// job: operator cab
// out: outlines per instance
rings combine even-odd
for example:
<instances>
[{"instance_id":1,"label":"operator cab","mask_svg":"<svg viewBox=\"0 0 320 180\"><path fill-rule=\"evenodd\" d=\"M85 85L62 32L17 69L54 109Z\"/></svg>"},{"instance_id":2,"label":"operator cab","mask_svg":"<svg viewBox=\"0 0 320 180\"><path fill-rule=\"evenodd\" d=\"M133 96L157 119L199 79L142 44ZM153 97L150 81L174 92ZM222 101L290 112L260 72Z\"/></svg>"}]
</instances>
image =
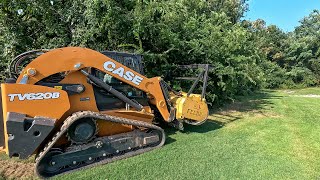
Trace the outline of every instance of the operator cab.
<instances>
[{"instance_id":1,"label":"operator cab","mask_svg":"<svg viewBox=\"0 0 320 180\"><path fill-rule=\"evenodd\" d=\"M91 68L91 74L100 79L107 84L111 86L118 91L122 93L130 99L132 99L136 101L140 104L144 106L148 106L148 100L147 102L146 94L142 91L127 84L97 69ZM112 94L101 88L97 86L93 86L95 98L99 111L115 109L119 109L126 108L126 103L116 97ZM143 75L142 55L110 51L103 51L101 53L111 58L137 72Z\"/></svg>"}]
</instances>

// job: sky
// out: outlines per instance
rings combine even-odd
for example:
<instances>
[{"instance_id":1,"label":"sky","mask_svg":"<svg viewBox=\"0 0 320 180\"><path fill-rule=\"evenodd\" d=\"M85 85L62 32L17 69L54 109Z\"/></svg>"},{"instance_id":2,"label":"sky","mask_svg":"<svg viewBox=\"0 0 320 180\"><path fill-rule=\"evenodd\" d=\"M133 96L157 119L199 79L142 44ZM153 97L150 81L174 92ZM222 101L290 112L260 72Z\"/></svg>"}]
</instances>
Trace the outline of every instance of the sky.
<instances>
[{"instance_id":1,"label":"sky","mask_svg":"<svg viewBox=\"0 0 320 180\"><path fill-rule=\"evenodd\" d=\"M276 25L284 31L287 32L293 31L295 27L299 25L299 21L304 17L309 15L314 9L320 10L320 0L249 0L249 11L245 15L244 19L251 20L261 19L265 20L267 25L272 25L270 24Z\"/></svg>"}]
</instances>

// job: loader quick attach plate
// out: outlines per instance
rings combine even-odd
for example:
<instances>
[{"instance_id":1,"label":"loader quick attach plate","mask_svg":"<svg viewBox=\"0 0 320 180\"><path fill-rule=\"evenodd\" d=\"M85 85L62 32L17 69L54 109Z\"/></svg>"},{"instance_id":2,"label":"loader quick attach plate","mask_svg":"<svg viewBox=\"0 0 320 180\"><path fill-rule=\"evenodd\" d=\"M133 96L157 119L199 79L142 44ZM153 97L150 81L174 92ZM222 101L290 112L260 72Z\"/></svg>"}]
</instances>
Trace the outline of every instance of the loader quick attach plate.
<instances>
[{"instance_id":1,"label":"loader quick attach plate","mask_svg":"<svg viewBox=\"0 0 320 180\"><path fill-rule=\"evenodd\" d=\"M22 114L13 112L9 112L7 116L7 123L8 143L9 157L17 156L21 159L27 158L34 153L35 150L39 147L46 137L47 137L54 127L54 120L47 118L40 117L32 118L27 118L25 114Z\"/></svg>"}]
</instances>

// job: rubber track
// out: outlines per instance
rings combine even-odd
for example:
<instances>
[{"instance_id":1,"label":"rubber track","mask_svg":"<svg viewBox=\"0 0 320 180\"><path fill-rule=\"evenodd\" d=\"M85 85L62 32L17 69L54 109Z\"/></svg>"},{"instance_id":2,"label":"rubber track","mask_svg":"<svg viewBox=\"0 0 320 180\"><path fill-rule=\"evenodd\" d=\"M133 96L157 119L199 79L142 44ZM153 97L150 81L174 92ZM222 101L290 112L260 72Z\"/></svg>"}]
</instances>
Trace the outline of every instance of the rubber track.
<instances>
[{"instance_id":1,"label":"rubber track","mask_svg":"<svg viewBox=\"0 0 320 180\"><path fill-rule=\"evenodd\" d=\"M36 175L42 178L49 178L43 176L38 172L38 168L39 164L42 159L49 151L54 145L58 139L64 135L71 124L77 120L82 118L89 117L101 120L105 120L111 122L118 123L126 125L130 125L152 129L158 130L162 133L161 142L157 146L151 147L147 147L133 151L128 152L122 155L114 155L113 157L104 159L95 163L90 164L74 169L64 172L55 174L55 175L68 173L95 166L109 163L118 160L126 158L140 154L159 148L164 145L165 141L165 134L163 129L155 125L140 121L123 118L112 116L102 114L90 111L83 111L74 113L66 119L61 127L60 131L56 133L52 139L44 148L38 155L36 159L35 170Z\"/></svg>"}]
</instances>

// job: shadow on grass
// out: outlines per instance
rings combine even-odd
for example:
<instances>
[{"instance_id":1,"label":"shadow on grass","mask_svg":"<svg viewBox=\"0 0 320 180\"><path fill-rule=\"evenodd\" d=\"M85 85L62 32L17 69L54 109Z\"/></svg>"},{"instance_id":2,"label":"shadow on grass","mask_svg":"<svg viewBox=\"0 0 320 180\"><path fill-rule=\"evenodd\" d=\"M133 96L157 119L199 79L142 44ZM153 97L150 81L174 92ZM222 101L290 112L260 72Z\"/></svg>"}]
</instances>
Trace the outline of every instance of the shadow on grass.
<instances>
[{"instance_id":1,"label":"shadow on grass","mask_svg":"<svg viewBox=\"0 0 320 180\"><path fill-rule=\"evenodd\" d=\"M214 107L210 110L210 114L222 114L227 116L229 114L224 114L222 113L229 112L235 112L233 111L242 112L251 112L260 111L264 110L269 107L272 107L273 103L269 100L274 99L279 99L283 97L277 95L277 96L272 93L276 91L270 90L263 90L265 91L260 91L247 96L238 96L234 102L229 102L225 105L221 107Z\"/></svg>"},{"instance_id":2,"label":"shadow on grass","mask_svg":"<svg viewBox=\"0 0 320 180\"><path fill-rule=\"evenodd\" d=\"M199 126L195 126L187 124L184 124L184 129L182 132L187 134L198 133L205 133L216 130L224 126L220 122L212 120L209 121L207 121L203 124ZM162 126L162 128L164 128L166 135L166 144L168 144L172 143L176 141L175 139L171 137L171 135L176 134L179 130L169 126Z\"/></svg>"},{"instance_id":3,"label":"shadow on grass","mask_svg":"<svg viewBox=\"0 0 320 180\"><path fill-rule=\"evenodd\" d=\"M264 90L252 94L247 96L239 96L232 102L227 102L224 106L220 107L212 107L210 110L208 120L203 124L199 126L193 126L188 124L184 124L184 133L190 134L195 133L205 133L209 132L214 131L221 128L227 124L241 119L243 118L243 114L249 113L258 114L263 114L264 116L264 111L268 109L272 109L273 107L272 99L279 99L283 96L278 96L274 95L273 90ZM162 125L167 135L166 144L174 143L176 140L171 137L171 135L175 134L178 130L171 127L167 125Z\"/></svg>"}]
</instances>

